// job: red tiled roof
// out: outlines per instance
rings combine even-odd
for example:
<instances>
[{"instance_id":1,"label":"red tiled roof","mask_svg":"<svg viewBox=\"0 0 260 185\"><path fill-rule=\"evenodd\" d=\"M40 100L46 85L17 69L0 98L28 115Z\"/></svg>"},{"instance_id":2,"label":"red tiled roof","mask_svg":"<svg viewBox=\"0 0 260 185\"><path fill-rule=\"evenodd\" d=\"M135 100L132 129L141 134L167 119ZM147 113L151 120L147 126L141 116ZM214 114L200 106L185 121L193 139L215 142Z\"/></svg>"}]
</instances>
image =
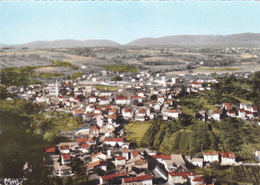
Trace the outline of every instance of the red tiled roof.
<instances>
[{"instance_id":1,"label":"red tiled roof","mask_svg":"<svg viewBox=\"0 0 260 185\"><path fill-rule=\"evenodd\" d=\"M113 108L108 112L116 112L117 110L117 108Z\"/></svg>"},{"instance_id":2,"label":"red tiled roof","mask_svg":"<svg viewBox=\"0 0 260 185\"><path fill-rule=\"evenodd\" d=\"M190 84L198 85L202 85L204 83L200 82L193 82Z\"/></svg>"},{"instance_id":3,"label":"red tiled roof","mask_svg":"<svg viewBox=\"0 0 260 185\"><path fill-rule=\"evenodd\" d=\"M91 96L88 98L97 98L95 96Z\"/></svg>"},{"instance_id":4,"label":"red tiled roof","mask_svg":"<svg viewBox=\"0 0 260 185\"><path fill-rule=\"evenodd\" d=\"M204 155L219 155L218 152L204 152Z\"/></svg>"},{"instance_id":5,"label":"red tiled roof","mask_svg":"<svg viewBox=\"0 0 260 185\"><path fill-rule=\"evenodd\" d=\"M74 114L83 114L85 112L82 110L74 110L74 112L73 110Z\"/></svg>"},{"instance_id":6,"label":"red tiled roof","mask_svg":"<svg viewBox=\"0 0 260 185\"><path fill-rule=\"evenodd\" d=\"M131 111L128 107L127 110L126 108L124 112L131 112Z\"/></svg>"},{"instance_id":7,"label":"red tiled roof","mask_svg":"<svg viewBox=\"0 0 260 185\"><path fill-rule=\"evenodd\" d=\"M91 108L95 108L95 106L93 105L88 106Z\"/></svg>"},{"instance_id":8,"label":"red tiled roof","mask_svg":"<svg viewBox=\"0 0 260 185\"><path fill-rule=\"evenodd\" d=\"M55 153L56 152L56 148L54 147L46 147L42 150L46 153Z\"/></svg>"},{"instance_id":9,"label":"red tiled roof","mask_svg":"<svg viewBox=\"0 0 260 185\"><path fill-rule=\"evenodd\" d=\"M87 142L88 140L88 138L78 138L77 137L76 142Z\"/></svg>"},{"instance_id":10,"label":"red tiled roof","mask_svg":"<svg viewBox=\"0 0 260 185\"><path fill-rule=\"evenodd\" d=\"M124 178L124 182L133 182L147 180L151 180L153 178L152 175L143 175L145 176L141 176L126 178Z\"/></svg>"},{"instance_id":11,"label":"red tiled roof","mask_svg":"<svg viewBox=\"0 0 260 185\"><path fill-rule=\"evenodd\" d=\"M120 157L116 157L116 160L125 160L126 158L122 156L118 156Z\"/></svg>"},{"instance_id":12,"label":"red tiled roof","mask_svg":"<svg viewBox=\"0 0 260 185\"><path fill-rule=\"evenodd\" d=\"M64 96L59 96L59 98L64 98Z\"/></svg>"},{"instance_id":13,"label":"red tiled roof","mask_svg":"<svg viewBox=\"0 0 260 185\"><path fill-rule=\"evenodd\" d=\"M136 150L132 152L132 155L135 157L139 154L141 153L137 150Z\"/></svg>"},{"instance_id":14,"label":"red tiled roof","mask_svg":"<svg viewBox=\"0 0 260 185\"><path fill-rule=\"evenodd\" d=\"M128 153L129 151L129 149L127 148L123 148L122 151L124 153Z\"/></svg>"},{"instance_id":15,"label":"red tiled roof","mask_svg":"<svg viewBox=\"0 0 260 185\"><path fill-rule=\"evenodd\" d=\"M214 110L213 114L220 114L221 113L220 110Z\"/></svg>"},{"instance_id":16,"label":"red tiled roof","mask_svg":"<svg viewBox=\"0 0 260 185\"><path fill-rule=\"evenodd\" d=\"M70 103L72 101L68 100L66 102Z\"/></svg>"},{"instance_id":17,"label":"red tiled roof","mask_svg":"<svg viewBox=\"0 0 260 185\"><path fill-rule=\"evenodd\" d=\"M112 114L107 117L111 119L116 119L117 117L117 115L116 114Z\"/></svg>"},{"instance_id":18,"label":"red tiled roof","mask_svg":"<svg viewBox=\"0 0 260 185\"><path fill-rule=\"evenodd\" d=\"M171 160L171 155L151 155L151 157L155 158L159 158L167 160Z\"/></svg>"},{"instance_id":19,"label":"red tiled roof","mask_svg":"<svg viewBox=\"0 0 260 185\"><path fill-rule=\"evenodd\" d=\"M93 128L92 126L92 130L99 130L100 129L96 124Z\"/></svg>"},{"instance_id":20,"label":"red tiled roof","mask_svg":"<svg viewBox=\"0 0 260 185\"><path fill-rule=\"evenodd\" d=\"M236 157L235 153L229 153L228 156L230 158L236 158Z\"/></svg>"},{"instance_id":21,"label":"red tiled roof","mask_svg":"<svg viewBox=\"0 0 260 185\"><path fill-rule=\"evenodd\" d=\"M168 113L178 113L178 111L174 109L170 110L168 110Z\"/></svg>"},{"instance_id":22,"label":"red tiled roof","mask_svg":"<svg viewBox=\"0 0 260 185\"><path fill-rule=\"evenodd\" d=\"M116 97L116 100L127 100L129 98L127 97Z\"/></svg>"},{"instance_id":23,"label":"red tiled roof","mask_svg":"<svg viewBox=\"0 0 260 185\"><path fill-rule=\"evenodd\" d=\"M169 175L174 176L182 176L182 178L186 179L188 175L189 176L194 175L192 173L188 172L169 172L168 171Z\"/></svg>"},{"instance_id":24,"label":"red tiled roof","mask_svg":"<svg viewBox=\"0 0 260 185\"><path fill-rule=\"evenodd\" d=\"M89 148L89 143L83 143L82 145L81 143L81 148Z\"/></svg>"},{"instance_id":25,"label":"red tiled roof","mask_svg":"<svg viewBox=\"0 0 260 185\"><path fill-rule=\"evenodd\" d=\"M70 148L70 146L68 145L61 145L59 146L60 150L65 150Z\"/></svg>"},{"instance_id":26,"label":"red tiled roof","mask_svg":"<svg viewBox=\"0 0 260 185\"><path fill-rule=\"evenodd\" d=\"M92 162L87 165L87 169L97 166L101 164L102 165L106 165L106 163L104 161L100 160Z\"/></svg>"},{"instance_id":27,"label":"red tiled roof","mask_svg":"<svg viewBox=\"0 0 260 185\"><path fill-rule=\"evenodd\" d=\"M173 102L174 100L172 99L168 99L167 101L169 104Z\"/></svg>"},{"instance_id":28,"label":"red tiled roof","mask_svg":"<svg viewBox=\"0 0 260 185\"><path fill-rule=\"evenodd\" d=\"M69 153L67 154L63 154L62 156L64 160L70 160L71 158Z\"/></svg>"},{"instance_id":29,"label":"red tiled roof","mask_svg":"<svg viewBox=\"0 0 260 185\"><path fill-rule=\"evenodd\" d=\"M165 98L162 96L158 96L158 98Z\"/></svg>"},{"instance_id":30,"label":"red tiled roof","mask_svg":"<svg viewBox=\"0 0 260 185\"><path fill-rule=\"evenodd\" d=\"M102 141L111 142L123 142L124 140L124 138L106 138Z\"/></svg>"},{"instance_id":31,"label":"red tiled roof","mask_svg":"<svg viewBox=\"0 0 260 185\"><path fill-rule=\"evenodd\" d=\"M101 177L104 181L107 180L111 180L116 177L128 176L127 175L127 173L118 173L116 174L112 174L104 176L101 176Z\"/></svg>"},{"instance_id":32,"label":"red tiled roof","mask_svg":"<svg viewBox=\"0 0 260 185\"><path fill-rule=\"evenodd\" d=\"M228 157L228 152L221 152L221 157Z\"/></svg>"},{"instance_id":33,"label":"red tiled roof","mask_svg":"<svg viewBox=\"0 0 260 185\"><path fill-rule=\"evenodd\" d=\"M106 111L112 107L109 106L105 106L105 111Z\"/></svg>"},{"instance_id":34,"label":"red tiled roof","mask_svg":"<svg viewBox=\"0 0 260 185\"><path fill-rule=\"evenodd\" d=\"M199 182L204 182L204 180L200 177L196 177L191 181L193 181L196 182L194 181Z\"/></svg>"},{"instance_id":35,"label":"red tiled roof","mask_svg":"<svg viewBox=\"0 0 260 185\"><path fill-rule=\"evenodd\" d=\"M132 99L138 99L142 97L139 96L132 96Z\"/></svg>"},{"instance_id":36,"label":"red tiled roof","mask_svg":"<svg viewBox=\"0 0 260 185\"><path fill-rule=\"evenodd\" d=\"M223 104L225 105L223 106L225 106L227 110L232 110L233 108L232 104L231 104L227 102Z\"/></svg>"},{"instance_id":37,"label":"red tiled roof","mask_svg":"<svg viewBox=\"0 0 260 185\"><path fill-rule=\"evenodd\" d=\"M100 100L106 100L106 97L101 97Z\"/></svg>"},{"instance_id":38,"label":"red tiled roof","mask_svg":"<svg viewBox=\"0 0 260 185\"><path fill-rule=\"evenodd\" d=\"M245 112L245 110L243 109L238 110L241 112Z\"/></svg>"},{"instance_id":39,"label":"red tiled roof","mask_svg":"<svg viewBox=\"0 0 260 185\"><path fill-rule=\"evenodd\" d=\"M94 137L89 138L89 140L90 144L91 142L95 142L96 141L92 138Z\"/></svg>"},{"instance_id":40,"label":"red tiled roof","mask_svg":"<svg viewBox=\"0 0 260 185\"><path fill-rule=\"evenodd\" d=\"M101 108L97 108L94 110L101 110Z\"/></svg>"},{"instance_id":41,"label":"red tiled roof","mask_svg":"<svg viewBox=\"0 0 260 185\"><path fill-rule=\"evenodd\" d=\"M146 111L147 110L139 110L139 113L144 113L145 115Z\"/></svg>"},{"instance_id":42,"label":"red tiled roof","mask_svg":"<svg viewBox=\"0 0 260 185\"><path fill-rule=\"evenodd\" d=\"M233 111L229 111L229 114L235 114L237 112Z\"/></svg>"},{"instance_id":43,"label":"red tiled roof","mask_svg":"<svg viewBox=\"0 0 260 185\"><path fill-rule=\"evenodd\" d=\"M136 165L144 165L142 164L147 163L147 161L143 159L140 159L136 161L135 164Z\"/></svg>"},{"instance_id":44,"label":"red tiled roof","mask_svg":"<svg viewBox=\"0 0 260 185\"><path fill-rule=\"evenodd\" d=\"M253 110L257 110L259 109L255 106L254 105Z\"/></svg>"},{"instance_id":45,"label":"red tiled roof","mask_svg":"<svg viewBox=\"0 0 260 185\"><path fill-rule=\"evenodd\" d=\"M78 96L77 98L76 96L75 100L79 100Z\"/></svg>"}]
</instances>

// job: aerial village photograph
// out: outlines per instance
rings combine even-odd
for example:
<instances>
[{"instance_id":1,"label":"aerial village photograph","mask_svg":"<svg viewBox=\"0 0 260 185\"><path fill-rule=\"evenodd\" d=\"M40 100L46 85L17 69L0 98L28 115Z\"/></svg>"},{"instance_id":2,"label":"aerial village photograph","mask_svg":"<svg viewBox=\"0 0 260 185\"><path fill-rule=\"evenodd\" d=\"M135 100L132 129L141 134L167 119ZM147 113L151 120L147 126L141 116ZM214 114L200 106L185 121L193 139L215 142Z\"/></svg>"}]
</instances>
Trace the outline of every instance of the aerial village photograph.
<instances>
[{"instance_id":1,"label":"aerial village photograph","mask_svg":"<svg viewBox=\"0 0 260 185\"><path fill-rule=\"evenodd\" d=\"M0 185L172 185L260 185L260 16L260 1L91 1L40 1L2 0L0 4Z\"/></svg>"}]
</instances>

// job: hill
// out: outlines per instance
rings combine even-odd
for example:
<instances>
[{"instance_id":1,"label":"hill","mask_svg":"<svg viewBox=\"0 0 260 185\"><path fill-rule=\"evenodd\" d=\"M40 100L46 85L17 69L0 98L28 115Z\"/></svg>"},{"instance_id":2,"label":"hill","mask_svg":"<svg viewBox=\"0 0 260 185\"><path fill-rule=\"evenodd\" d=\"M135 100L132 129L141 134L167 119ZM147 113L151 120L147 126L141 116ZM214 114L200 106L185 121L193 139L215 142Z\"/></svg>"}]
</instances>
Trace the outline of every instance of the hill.
<instances>
[{"instance_id":1,"label":"hill","mask_svg":"<svg viewBox=\"0 0 260 185\"><path fill-rule=\"evenodd\" d=\"M103 46L119 46L121 45L113 41L107 40L86 40L82 41L78 40L74 40L68 39L69 40L65 40L47 41L37 41L19 45L11 45L14 47L21 47L40 48L54 48L69 47L67 48L76 47L84 47Z\"/></svg>"},{"instance_id":2,"label":"hill","mask_svg":"<svg viewBox=\"0 0 260 185\"><path fill-rule=\"evenodd\" d=\"M241 34L237 34L222 36L224 35L181 35L169 36L157 38L141 38L133 41L125 45L128 46L138 46L159 45L199 45L220 44L254 44L259 43L260 45L260 34L250 33L243 33Z\"/></svg>"},{"instance_id":3,"label":"hill","mask_svg":"<svg viewBox=\"0 0 260 185\"><path fill-rule=\"evenodd\" d=\"M142 46L165 45L199 45L222 44L241 44L244 46L254 44L260 44L260 33L240 33L242 34L224 35L180 35L168 36L157 38L141 38L130 42L124 45L118 43L110 40L75 40L69 39L65 40L45 41L37 41L24 44L16 45L12 45L0 44L0 47L18 47L41 48L60 48L65 47L69 48L76 47L85 47L106 46L110 46L114 47L119 46Z\"/></svg>"}]
</instances>

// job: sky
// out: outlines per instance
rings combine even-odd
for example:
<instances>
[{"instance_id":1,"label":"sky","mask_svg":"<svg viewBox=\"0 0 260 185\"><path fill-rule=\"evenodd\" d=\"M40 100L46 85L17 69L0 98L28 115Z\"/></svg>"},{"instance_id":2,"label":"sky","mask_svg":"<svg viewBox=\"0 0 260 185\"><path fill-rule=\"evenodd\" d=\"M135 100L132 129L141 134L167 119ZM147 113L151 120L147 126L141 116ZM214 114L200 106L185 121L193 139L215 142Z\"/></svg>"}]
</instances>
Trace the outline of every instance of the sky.
<instances>
[{"instance_id":1,"label":"sky","mask_svg":"<svg viewBox=\"0 0 260 185\"><path fill-rule=\"evenodd\" d=\"M125 44L136 39L146 37L152 37L154 38L173 35L224 35L249 32L254 33L260 33L260 1L105 1L13 1L7 1L3 0L0 4L0 43L9 44L22 44L34 41L48 41L66 39L84 40L95 39L105 39L112 40L121 44Z\"/></svg>"}]
</instances>

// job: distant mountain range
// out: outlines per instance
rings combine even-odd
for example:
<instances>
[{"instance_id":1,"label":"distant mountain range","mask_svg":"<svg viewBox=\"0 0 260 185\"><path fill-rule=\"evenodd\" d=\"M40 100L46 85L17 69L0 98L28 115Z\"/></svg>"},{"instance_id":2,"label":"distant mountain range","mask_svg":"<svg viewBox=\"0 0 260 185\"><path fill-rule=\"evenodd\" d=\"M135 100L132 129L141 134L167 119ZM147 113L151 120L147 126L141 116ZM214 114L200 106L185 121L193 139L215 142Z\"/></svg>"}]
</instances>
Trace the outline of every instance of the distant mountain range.
<instances>
[{"instance_id":1,"label":"distant mountain range","mask_svg":"<svg viewBox=\"0 0 260 185\"><path fill-rule=\"evenodd\" d=\"M0 44L0 47L19 47L42 48L50 48L73 47L81 47L104 46L138 46L161 45L198 45L221 44L260 44L260 33L243 33L241 34L237 34L222 36L224 35L181 35L169 36L157 38L143 38L137 39L126 44L122 45L116 42L109 40L86 40L82 41L78 40L67 40L45 41L37 41L19 45L12 45Z\"/></svg>"}]
</instances>

